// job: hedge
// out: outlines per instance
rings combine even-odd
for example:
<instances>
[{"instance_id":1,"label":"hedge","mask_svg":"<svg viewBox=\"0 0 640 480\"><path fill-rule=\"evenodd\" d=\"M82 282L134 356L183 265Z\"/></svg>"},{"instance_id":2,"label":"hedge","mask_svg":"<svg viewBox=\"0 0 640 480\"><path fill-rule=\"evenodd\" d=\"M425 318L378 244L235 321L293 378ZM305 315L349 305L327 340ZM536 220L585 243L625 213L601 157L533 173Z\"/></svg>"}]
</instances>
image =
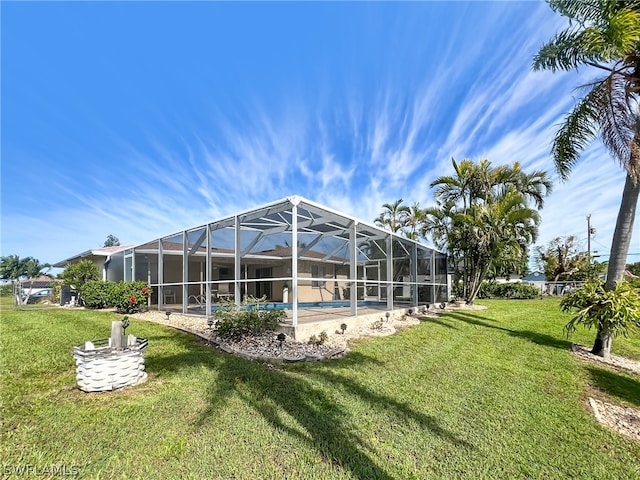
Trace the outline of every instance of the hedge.
<instances>
[{"instance_id":1,"label":"hedge","mask_svg":"<svg viewBox=\"0 0 640 480\"><path fill-rule=\"evenodd\" d=\"M115 307L118 312L123 313L132 313L147 310L147 300L153 292L146 282L118 282L118 283L107 281L88 281L83 286L81 292L81 297L85 306L91 308L111 308Z\"/></svg>"},{"instance_id":2,"label":"hedge","mask_svg":"<svg viewBox=\"0 0 640 480\"><path fill-rule=\"evenodd\" d=\"M534 286L517 282L507 283L483 282L478 294L478 298L497 298L526 299L532 299L540 296L540 290Z\"/></svg>"}]
</instances>

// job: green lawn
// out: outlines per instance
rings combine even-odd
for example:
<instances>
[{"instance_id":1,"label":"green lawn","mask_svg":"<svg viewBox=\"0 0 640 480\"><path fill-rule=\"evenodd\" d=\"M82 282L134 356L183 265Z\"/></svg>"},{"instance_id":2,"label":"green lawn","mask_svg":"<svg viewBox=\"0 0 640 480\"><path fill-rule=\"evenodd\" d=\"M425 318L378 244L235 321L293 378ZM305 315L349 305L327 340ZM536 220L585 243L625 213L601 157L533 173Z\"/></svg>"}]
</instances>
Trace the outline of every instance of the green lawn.
<instances>
[{"instance_id":1,"label":"green lawn","mask_svg":"<svg viewBox=\"0 0 640 480\"><path fill-rule=\"evenodd\" d=\"M5 305L1 313L2 431L0 454L5 475L18 465L78 467L80 478L362 479L495 478L573 478L624 479L640 478L640 442L630 441L600 426L590 414L584 400L588 394L640 409L640 378L582 363L569 352L570 343L561 333L568 316L559 312L557 300L531 301L486 301L489 311L462 311L426 321L395 336L359 341L345 359L318 364L295 365L284 369L270 368L211 350L190 335L150 323L132 320L128 332L149 338L146 360L149 379L145 384L114 393L86 394L76 389L72 345L108 336L113 314L65 309L17 311ZM640 338L614 340L614 352L640 359ZM570 339L579 343L591 343L592 331Z\"/></svg>"}]
</instances>

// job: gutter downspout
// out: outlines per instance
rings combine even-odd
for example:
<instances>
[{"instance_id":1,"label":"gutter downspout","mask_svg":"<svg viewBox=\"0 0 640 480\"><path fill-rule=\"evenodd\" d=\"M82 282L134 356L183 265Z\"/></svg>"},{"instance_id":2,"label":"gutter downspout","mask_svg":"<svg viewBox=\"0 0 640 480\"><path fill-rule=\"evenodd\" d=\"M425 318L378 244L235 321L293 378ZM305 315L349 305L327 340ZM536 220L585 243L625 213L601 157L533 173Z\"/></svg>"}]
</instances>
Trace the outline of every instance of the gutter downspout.
<instances>
[{"instance_id":1,"label":"gutter downspout","mask_svg":"<svg viewBox=\"0 0 640 480\"><path fill-rule=\"evenodd\" d=\"M103 265L103 281L107 281L108 271L108 264L110 263L111 259L111 255L108 255Z\"/></svg>"}]
</instances>

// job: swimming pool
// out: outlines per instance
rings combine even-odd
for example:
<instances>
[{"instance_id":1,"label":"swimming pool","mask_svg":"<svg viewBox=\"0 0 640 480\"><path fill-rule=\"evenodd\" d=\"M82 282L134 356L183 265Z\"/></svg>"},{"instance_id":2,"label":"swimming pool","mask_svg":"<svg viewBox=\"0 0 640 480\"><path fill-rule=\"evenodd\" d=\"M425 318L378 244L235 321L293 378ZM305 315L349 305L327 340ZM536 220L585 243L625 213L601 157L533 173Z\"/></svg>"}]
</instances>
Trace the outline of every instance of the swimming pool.
<instances>
[{"instance_id":1,"label":"swimming pool","mask_svg":"<svg viewBox=\"0 0 640 480\"><path fill-rule=\"evenodd\" d=\"M350 306L350 301L328 301L324 302L298 302L298 308L304 309L319 308L345 308ZM261 309L270 310L290 310L294 307L292 303L270 302L259 305ZM373 307L385 307L387 302L369 301L358 301L356 305L360 308ZM221 306L212 306L210 310L215 311L220 310ZM205 310L206 307L202 306L193 308L193 310ZM255 308L255 305L247 305L243 308L250 309Z\"/></svg>"}]
</instances>

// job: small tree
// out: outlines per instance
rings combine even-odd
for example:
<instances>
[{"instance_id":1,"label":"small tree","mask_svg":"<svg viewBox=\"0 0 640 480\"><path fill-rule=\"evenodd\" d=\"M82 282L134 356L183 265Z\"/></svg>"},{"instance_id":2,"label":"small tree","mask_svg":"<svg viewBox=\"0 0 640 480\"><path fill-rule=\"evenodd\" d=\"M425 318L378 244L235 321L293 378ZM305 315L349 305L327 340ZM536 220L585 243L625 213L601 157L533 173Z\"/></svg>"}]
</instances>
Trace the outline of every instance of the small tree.
<instances>
[{"instance_id":1,"label":"small tree","mask_svg":"<svg viewBox=\"0 0 640 480\"><path fill-rule=\"evenodd\" d=\"M81 290L85 283L92 280L100 280L100 272L97 266L89 260L80 260L79 262L68 265L60 275L65 285L67 285L78 291L78 301L81 302Z\"/></svg>"},{"instance_id":2,"label":"small tree","mask_svg":"<svg viewBox=\"0 0 640 480\"><path fill-rule=\"evenodd\" d=\"M552 240L545 246L538 246L535 248L537 265L543 270L547 279L556 282L562 278L567 279L586 267L588 263L588 258L587 254L579 249L577 244L577 240L575 236L567 236L563 237L557 237Z\"/></svg>"},{"instance_id":3,"label":"small tree","mask_svg":"<svg viewBox=\"0 0 640 480\"><path fill-rule=\"evenodd\" d=\"M561 301L561 309L566 312L575 312L575 316L564 326L567 337L577 330L577 325L583 325L589 329L594 328L606 331L607 344L603 346L604 358L608 358L611 346L611 339L619 335L627 336L633 330L640 327L640 291L629 282L619 282L613 290L606 290L603 281L590 281L581 288L571 293Z\"/></svg>"}]
</instances>

